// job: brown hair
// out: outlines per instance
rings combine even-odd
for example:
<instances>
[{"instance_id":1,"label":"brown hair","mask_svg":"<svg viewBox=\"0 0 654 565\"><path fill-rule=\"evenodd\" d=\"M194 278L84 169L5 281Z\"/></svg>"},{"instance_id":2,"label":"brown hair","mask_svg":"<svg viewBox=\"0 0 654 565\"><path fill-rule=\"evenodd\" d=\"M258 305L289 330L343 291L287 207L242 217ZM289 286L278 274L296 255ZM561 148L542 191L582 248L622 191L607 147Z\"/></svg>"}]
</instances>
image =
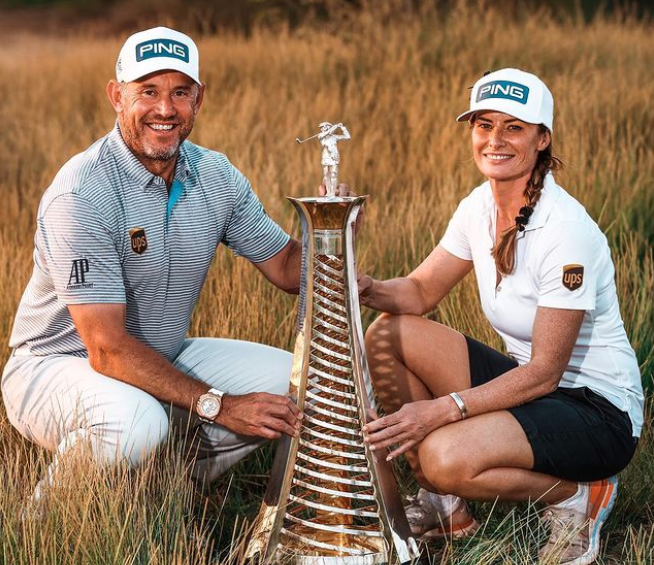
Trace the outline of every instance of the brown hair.
<instances>
[{"instance_id":1,"label":"brown hair","mask_svg":"<svg viewBox=\"0 0 654 565\"><path fill-rule=\"evenodd\" d=\"M561 169L563 165L562 160L553 155L552 141L546 148L538 153L537 161L524 191L525 203L516 219L516 223L501 234L498 241L492 250L492 253L498 272L504 276L509 275L514 271L515 267L516 252L515 247L517 233L524 230L524 226L528 224L529 219L540 197L547 173ZM544 126L539 125L541 134L549 130Z\"/></svg>"}]
</instances>

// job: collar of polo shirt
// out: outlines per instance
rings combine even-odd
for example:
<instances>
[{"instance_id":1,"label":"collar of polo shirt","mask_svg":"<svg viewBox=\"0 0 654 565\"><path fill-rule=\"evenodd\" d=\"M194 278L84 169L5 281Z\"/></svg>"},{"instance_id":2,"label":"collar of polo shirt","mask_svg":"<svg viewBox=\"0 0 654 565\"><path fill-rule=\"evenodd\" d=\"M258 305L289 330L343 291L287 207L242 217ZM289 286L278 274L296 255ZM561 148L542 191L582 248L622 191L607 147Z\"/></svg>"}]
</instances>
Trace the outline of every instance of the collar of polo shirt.
<instances>
[{"instance_id":1,"label":"collar of polo shirt","mask_svg":"<svg viewBox=\"0 0 654 565\"><path fill-rule=\"evenodd\" d=\"M538 202L534 208L534 212L525 228L524 232L518 233L516 237L522 237L526 231L530 231L542 227L546 224L554 205L560 194L560 188L556 183L552 173L548 173L545 179L541 196ZM485 196L484 213L491 219L491 213L495 210L496 206L489 183L488 190Z\"/></svg>"},{"instance_id":2,"label":"collar of polo shirt","mask_svg":"<svg viewBox=\"0 0 654 565\"><path fill-rule=\"evenodd\" d=\"M529 222L525 227L525 231L533 230L544 226L545 225L560 194L560 189L556 183L552 174L548 173L545 178L543 189L537 204L535 205L533 215L530 217Z\"/></svg>"}]
</instances>

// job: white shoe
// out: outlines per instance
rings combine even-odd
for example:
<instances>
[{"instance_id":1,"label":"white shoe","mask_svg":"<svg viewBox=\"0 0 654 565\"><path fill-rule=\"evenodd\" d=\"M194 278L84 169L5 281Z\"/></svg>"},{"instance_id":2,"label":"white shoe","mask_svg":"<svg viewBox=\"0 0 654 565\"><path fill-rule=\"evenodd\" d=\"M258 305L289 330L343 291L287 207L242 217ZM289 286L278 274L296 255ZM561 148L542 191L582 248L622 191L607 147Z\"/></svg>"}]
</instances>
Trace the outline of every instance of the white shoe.
<instances>
[{"instance_id":1,"label":"white shoe","mask_svg":"<svg viewBox=\"0 0 654 565\"><path fill-rule=\"evenodd\" d=\"M617 495L618 480L616 476L607 479L590 483L583 486L586 490L585 499L582 503L582 508L572 508L556 505L551 505L546 508L543 514L543 520L551 525L551 534L549 540L539 551L539 562L543 565L588 565L594 562L599 553L600 543L600 531L614 505Z\"/></svg>"},{"instance_id":2,"label":"white shoe","mask_svg":"<svg viewBox=\"0 0 654 565\"><path fill-rule=\"evenodd\" d=\"M416 496L407 497L408 504L405 508L407 517L412 533L421 539L426 540L446 537L457 538L472 536L478 529L479 525L472 515L466 502L461 498L449 495L452 499L449 512L441 512L434 503L434 497L443 496L431 493L421 488Z\"/></svg>"}]
</instances>

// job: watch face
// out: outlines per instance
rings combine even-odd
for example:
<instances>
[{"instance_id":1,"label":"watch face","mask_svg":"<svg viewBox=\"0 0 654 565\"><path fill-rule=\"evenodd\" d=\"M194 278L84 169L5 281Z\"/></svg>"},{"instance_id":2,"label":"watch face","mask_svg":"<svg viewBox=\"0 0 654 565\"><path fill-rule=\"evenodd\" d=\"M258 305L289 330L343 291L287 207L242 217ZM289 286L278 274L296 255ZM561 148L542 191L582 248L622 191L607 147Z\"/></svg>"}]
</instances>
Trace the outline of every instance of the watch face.
<instances>
[{"instance_id":1,"label":"watch face","mask_svg":"<svg viewBox=\"0 0 654 565\"><path fill-rule=\"evenodd\" d=\"M218 414L220 405L216 398L208 397L201 400L200 406L200 410L203 416L209 418L213 418Z\"/></svg>"}]
</instances>

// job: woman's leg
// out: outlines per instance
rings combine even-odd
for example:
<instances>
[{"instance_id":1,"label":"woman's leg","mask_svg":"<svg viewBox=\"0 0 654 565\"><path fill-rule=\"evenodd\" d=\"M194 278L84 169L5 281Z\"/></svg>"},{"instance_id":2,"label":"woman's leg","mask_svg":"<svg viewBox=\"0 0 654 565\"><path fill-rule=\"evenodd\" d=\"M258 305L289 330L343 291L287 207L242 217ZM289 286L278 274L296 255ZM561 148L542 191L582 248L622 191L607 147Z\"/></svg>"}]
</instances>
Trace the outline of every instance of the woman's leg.
<instances>
[{"instance_id":1,"label":"woman's leg","mask_svg":"<svg viewBox=\"0 0 654 565\"><path fill-rule=\"evenodd\" d=\"M541 500L552 503L571 496L576 491L576 483L565 481L530 470L533 465L533 454L531 446L520 424L509 412L503 411L478 416L440 428L428 436L419 447L408 451L407 457L419 483L428 490L454 494L467 498L481 500ZM371 373L377 394L386 412L392 413L408 402L433 398L472 387L467 344L464 336L452 329L421 317L408 315L398 316L382 315L369 329L366 336L366 346Z\"/></svg>"},{"instance_id":2,"label":"woman's leg","mask_svg":"<svg viewBox=\"0 0 654 565\"><path fill-rule=\"evenodd\" d=\"M468 389L471 385L466 343L463 335L447 327L416 316L394 316L383 314L371 325L366 334L366 351L370 370L376 393L386 413L393 413L405 404L420 400L427 400L455 391ZM417 446L406 453L408 461L420 485L427 489L433 490L421 471Z\"/></svg>"},{"instance_id":3,"label":"woman's leg","mask_svg":"<svg viewBox=\"0 0 654 565\"><path fill-rule=\"evenodd\" d=\"M450 493L467 499L492 501L498 499L502 501L540 501L551 505L576 493L577 483L562 480L547 474L532 471L534 458L531 446L523 429L514 416L507 411L499 411L481 415L445 426L428 435L419 447L419 462L431 489L441 493Z\"/></svg>"}]
</instances>

